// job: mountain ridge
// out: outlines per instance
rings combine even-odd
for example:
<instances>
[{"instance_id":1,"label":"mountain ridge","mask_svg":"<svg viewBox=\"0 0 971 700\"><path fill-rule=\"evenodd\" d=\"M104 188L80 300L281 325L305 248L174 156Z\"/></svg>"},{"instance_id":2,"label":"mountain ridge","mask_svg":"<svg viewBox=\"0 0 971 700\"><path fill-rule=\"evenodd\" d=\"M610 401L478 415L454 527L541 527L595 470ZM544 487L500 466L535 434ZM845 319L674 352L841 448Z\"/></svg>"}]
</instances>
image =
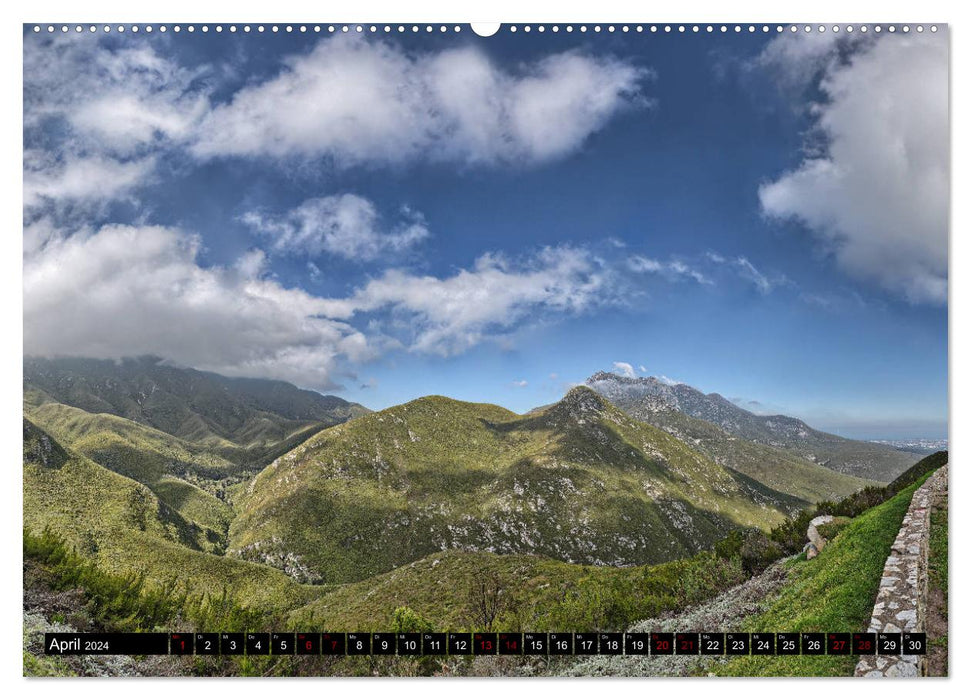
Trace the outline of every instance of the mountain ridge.
<instances>
[{"instance_id":1,"label":"mountain ridge","mask_svg":"<svg viewBox=\"0 0 971 700\"><path fill-rule=\"evenodd\" d=\"M917 458L882 445L847 439L814 429L800 419L782 415L762 416L743 409L719 394L706 394L684 383L668 383L653 377L628 377L601 371L592 375L584 383L633 416L666 430L677 430L676 423L686 423L671 414L676 413L705 422L732 436L767 447L783 450L800 459L841 474L887 483L916 462ZM689 435L707 430L694 422L688 431Z\"/></svg>"},{"instance_id":2,"label":"mountain ridge","mask_svg":"<svg viewBox=\"0 0 971 700\"><path fill-rule=\"evenodd\" d=\"M293 445L288 443L293 436L339 423L367 412L363 406L276 380L224 377L214 373L168 365L156 357L129 358L119 361L84 358L55 358L24 357L24 382L25 404L33 406L54 402L72 406L94 414L111 414L160 430L177 438L196 443L235 461L267 462ZM276 444L283 444L283 450L273 453Z\"/></svg>"},{"instance_id":3,"label":"mountain ridge","mask_svg":"<svg viewBox=\"0 0 971 700\"><path fill-rule=\"evenodd\" d=\"M303 570L306 582L345 583L390 570L438 551L449 549L543 556L572 563L623 566L669 561L705 549L734 528L771 526L797 507L799 502L716 464L664 432L633 419L588 388L579 386L542 414L519 415L492 404L474 404L441 397L424 397L323 430L261 471L238 499L239 513L230 530L230 556Z\"/></svg>"}]
</instances>

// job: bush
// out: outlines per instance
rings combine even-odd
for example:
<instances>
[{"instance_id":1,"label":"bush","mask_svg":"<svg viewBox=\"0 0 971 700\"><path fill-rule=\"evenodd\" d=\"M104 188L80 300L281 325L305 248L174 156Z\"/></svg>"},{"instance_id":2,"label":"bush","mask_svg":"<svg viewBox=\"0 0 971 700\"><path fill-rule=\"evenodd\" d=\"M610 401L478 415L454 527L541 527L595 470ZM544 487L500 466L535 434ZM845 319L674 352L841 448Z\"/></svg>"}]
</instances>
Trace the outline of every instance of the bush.
<instances>
[{"instance_id":1,"label":"bush","mask_svg":"<svg viewBox=\"0 0 971 700\"><path fill-rule=\"evenodd\" d=\"M783 556L782 547L760 531L754 530L746 533L741 546L740 554L742 567L747 575L753 576L763 571L774 562Z\"/></svg>"},{"instance_id":2,"label":"bush","mask_svg":"<svg viewBox=\"0 0 971 700\"><path fill-rule=\"evenodd\" d=\"M837 516L831 521L818 526L817 530L821 536L827 540L831 540L848 525L851 520L849 517Z\"/></svg>"},{"instance_id":3,"label":"bush","mask_svg":"<svg viewBox=\"0 0 971 700\"><path fill-rule=\"evenodd\" d=\"M398 607L394 611L391 617L391 631L396 633L419 632L430 632L434 631L434 626L430 621L420 614L408 607Z\"/></svg>"},{"instance_id":4,"label":"bush","mask_svg":"<svg viewBox=\"0 0 971 700\"><path fill-rule=\"evenodd\" d=\"M220 596L190 596L185 586L172 579L157 585L147 585L144 575L107 573L75 552L53 531L46 529L37 536L24 529L23 536L24 560L30 559L40 563L50 578L49 585L55 590L82 589L92 618L107 631L149 631L188 621L198 629L233 631L269 630L272 622L259 612L236 604L225 588Z\"/></svg>"}]
</instances>

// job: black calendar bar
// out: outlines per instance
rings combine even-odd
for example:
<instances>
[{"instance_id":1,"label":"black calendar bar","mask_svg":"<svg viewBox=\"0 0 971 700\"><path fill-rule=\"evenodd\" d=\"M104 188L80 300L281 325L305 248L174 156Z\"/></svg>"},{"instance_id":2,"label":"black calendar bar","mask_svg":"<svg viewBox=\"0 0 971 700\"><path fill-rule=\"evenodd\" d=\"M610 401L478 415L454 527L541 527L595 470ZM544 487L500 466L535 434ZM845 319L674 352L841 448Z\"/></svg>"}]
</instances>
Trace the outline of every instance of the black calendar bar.
<instances>
[{"instance_id":1,"label":"black calendar bar","mask_svg":"<svg viewBox=\"0 0 971 700\"><path fill-rule=\"evenodd\" d=\"M179 632L175 633L45 633L45 652L49 655L185 655L287 656L354 655L422 656L467 655L608 655L653 656L672 655L875 655L892 656L926 654L926 633L785 633L701 632L679 633L662 632L636 633L531 632L467 633L316 632L232 633Z\"/></svg>"},{"instance_id":2,"label":"black calendar bar","mask_svg":"<svg viewBox=\"0 0 971 700\"><path fill-rule=\"evenodd\" d=\"M112 655L169 655L169 634L165 633L74 633L56 632L54 633L45 633L45 654L50 655L89 655L93 654Z\"/></svg>"}]
</instances>

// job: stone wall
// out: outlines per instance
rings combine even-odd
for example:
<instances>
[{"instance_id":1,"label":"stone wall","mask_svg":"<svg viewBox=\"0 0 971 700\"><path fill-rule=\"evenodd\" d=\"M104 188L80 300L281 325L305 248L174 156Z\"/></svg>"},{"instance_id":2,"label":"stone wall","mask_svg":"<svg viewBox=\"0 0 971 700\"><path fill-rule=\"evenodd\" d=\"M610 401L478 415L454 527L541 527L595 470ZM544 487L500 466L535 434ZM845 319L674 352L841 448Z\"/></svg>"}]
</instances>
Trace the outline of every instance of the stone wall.
<instances>
[{"instance_id":1,"label":"stone wall","mask_svg":"<svg viewBox=\"0 0 971 700\"><path fill-rule=\"evenodd\" d=\"M927 573L930 509L938 496L947 492L948 464L939 469L915 492L885 565L872 614L868 632L924 632L927 596ZM875 677L909 677L925 675L925 656L895 655L891 656L861 656L855 672L856 676Z\"/></svg>"}]
</instances>

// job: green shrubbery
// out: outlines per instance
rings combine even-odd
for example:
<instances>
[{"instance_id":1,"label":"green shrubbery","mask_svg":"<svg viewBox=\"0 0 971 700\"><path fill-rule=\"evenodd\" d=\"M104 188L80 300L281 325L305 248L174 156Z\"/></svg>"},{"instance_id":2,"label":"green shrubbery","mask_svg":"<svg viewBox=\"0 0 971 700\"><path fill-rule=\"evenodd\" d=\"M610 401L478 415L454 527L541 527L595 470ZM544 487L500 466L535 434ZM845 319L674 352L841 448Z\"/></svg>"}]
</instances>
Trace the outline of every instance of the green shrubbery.
<instances>
[{"instance_id":1,"label":"green shrubbery","mask_svg":"<svg viewBox=\"0 0 971 700\"><path fill-rule=\"evenodd\" d=\"M71 548L50 529L36 535L24 529L23 538L24 559L40 564L46 575L48 585L55 590L82 589L86 601L87 611L94 621L106 631L147 631L179 624L197 629L228 631L268 630L271 622L264 614L237 604L224 589L221 596L190 595L185 586L174 579L156 586L146 585L145 575L108 573L100 569Z\"/></svg>"}]
</instances>

